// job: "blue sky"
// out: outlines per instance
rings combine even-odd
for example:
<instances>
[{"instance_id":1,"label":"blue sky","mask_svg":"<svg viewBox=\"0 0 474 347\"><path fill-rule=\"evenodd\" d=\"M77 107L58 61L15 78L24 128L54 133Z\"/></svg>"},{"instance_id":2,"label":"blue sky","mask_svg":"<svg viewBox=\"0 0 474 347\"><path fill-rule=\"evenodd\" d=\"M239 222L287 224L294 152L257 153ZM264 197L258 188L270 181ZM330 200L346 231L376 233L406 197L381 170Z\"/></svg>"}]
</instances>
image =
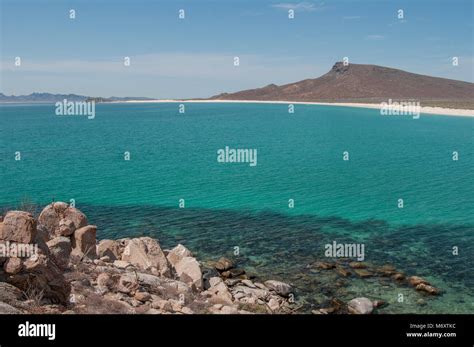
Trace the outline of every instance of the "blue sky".
<instances>
[{"instance_id":1,"label":"blue sky","mask_svg":"<svg viewBox=\"0 0 474 347\"><path fill-rule=\"evenodd\" d=\"M134 0L65 1L53 0L1 0L1 80L0 91L6 94L28 94L35 91L105 96L144 96L162 98L208 97L214 94L262 86L272 83L280 84L321 76L346 55L352 63L375 64L403 69L412 72L474 82L473 0L465 0L347 1L313 1L215 0L168 1ZM185 9L186 19L178 19L178 9ZM123 66L124 56L131 57L131 66ZM288 9L295 9L295 19L288 19ZM459 66L454 67L451 63L453 56L459 57ZM404 10L404 21L397 18L398 9ZM74 21L69 18L69 9L77 11ZM240 67L233 66L234 56L240 57ZM15 57L21 57L22 66L14 66Z\"/></svg>"}]
</instances>

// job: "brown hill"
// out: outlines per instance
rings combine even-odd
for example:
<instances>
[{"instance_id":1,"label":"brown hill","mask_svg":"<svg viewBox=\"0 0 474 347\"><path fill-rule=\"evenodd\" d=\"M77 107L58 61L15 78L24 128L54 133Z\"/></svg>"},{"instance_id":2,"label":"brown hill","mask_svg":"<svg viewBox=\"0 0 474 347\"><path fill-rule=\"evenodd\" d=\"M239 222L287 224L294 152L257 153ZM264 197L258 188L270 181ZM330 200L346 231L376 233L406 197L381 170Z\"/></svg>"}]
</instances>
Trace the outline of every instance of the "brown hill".
<instances>
[{"instance_id":1,"label":"brown hill","mask_svg":"<svg viewBox=\"0 0 474 347\"><path fill-rule=\"evenodd\" d=\"M241 91L234 93L225 93L214 96L209 99L230 100L267 100L327 102L383 102L390 98L396 100L414 99L420 101L422 105L464 108L474 108L474 83L427 76L408 72L396 69L373 65L351 64L344 66L342 62L337 62L329 72L318 78L305 80L280 86L273 84L260 88Z\"/></svg>"}]
</instances>

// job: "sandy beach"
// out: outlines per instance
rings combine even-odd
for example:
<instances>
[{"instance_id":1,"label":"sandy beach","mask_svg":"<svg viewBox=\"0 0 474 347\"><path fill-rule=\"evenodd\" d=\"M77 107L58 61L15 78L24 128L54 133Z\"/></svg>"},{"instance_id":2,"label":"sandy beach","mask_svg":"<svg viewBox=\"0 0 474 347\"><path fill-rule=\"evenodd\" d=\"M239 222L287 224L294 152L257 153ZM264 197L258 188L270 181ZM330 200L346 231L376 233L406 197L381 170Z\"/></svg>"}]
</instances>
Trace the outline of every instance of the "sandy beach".
<instances>
[{"instance_id":1,"label":"sandy beach","mask_svg":"<svg viewBox=\"0 0 474 347\"><path fill-rule=\"evenodd\" d=\"M168 99L159 99L155 100L128 100L123 103L251 103L274 104L289 104L316 105L333 106L352 107L376 109L382 109L382 104L360 103L335 103L313 102L287 101L262 101L240 100L190 100ZM439 107L428 107L424 106L420 108L420 114L433 115L459 116L474 117L474 110L445 108Z\"/></svg>"}]
</instances>

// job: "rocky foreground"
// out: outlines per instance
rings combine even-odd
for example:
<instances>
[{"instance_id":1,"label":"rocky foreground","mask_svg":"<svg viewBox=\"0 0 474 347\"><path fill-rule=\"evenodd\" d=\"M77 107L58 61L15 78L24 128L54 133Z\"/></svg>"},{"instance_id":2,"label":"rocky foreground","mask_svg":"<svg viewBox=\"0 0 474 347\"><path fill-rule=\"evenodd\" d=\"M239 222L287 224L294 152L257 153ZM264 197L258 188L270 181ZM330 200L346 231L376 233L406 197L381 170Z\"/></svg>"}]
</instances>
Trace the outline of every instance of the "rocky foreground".
<instances>
[{"instance_id":1,"label":"rocky foreground","mask_svg":"<svg viewBox=\"0 0 474 347\"><path fill-rule=\"evenodd\" d=\"M16 246L28 244L37 245L36 252L27 256L11 253L6 257L0 258L0 313L7 314L36 313L73 314L165 314L169 313L184 314L209 314L294 313L298 307L295 291L290 284L274 280L258 281L228 259L221 258L209 266L198 261L186 247L180 244L170 250L163 250L158 241L149 237L129 238L98 241L96 237L97 227L89 224L86 216L78 209L62 202L55 202L45 207L36 221L32 214L22 211L10 211L0 218L0 245L8 245L12 250ZM363 298L354 299L346 303L337 302L337 309L319 309L312 313L342 313L368 314L383 303ZM438 290L421 278L415 277L409 279L417 289L436 295Z\"/></svg>"}]
</instances>

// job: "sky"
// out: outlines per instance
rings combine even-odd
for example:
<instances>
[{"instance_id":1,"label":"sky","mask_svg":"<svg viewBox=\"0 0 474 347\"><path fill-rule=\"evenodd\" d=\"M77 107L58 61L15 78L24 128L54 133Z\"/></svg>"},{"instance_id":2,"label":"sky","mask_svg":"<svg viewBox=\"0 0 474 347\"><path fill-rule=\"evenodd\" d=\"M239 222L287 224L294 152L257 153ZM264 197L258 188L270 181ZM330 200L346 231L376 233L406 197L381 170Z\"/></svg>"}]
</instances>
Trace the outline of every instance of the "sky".
<instances>
[{"instance_id":1,"label":"sky","mask_svg":"<svg viewBox=\"0 0 474 347\"><path fill-rule=\"evenodd\" d=\"M320 76L330 70L334 63L348 57L350 63L382 65L422 74L474 82L473 0L336 0L318 1L214 0L168 1L153 0L0 0L1 21L0 46L0 92L9 95L29 94L33 92L70 93L92 96L143 96L163 99L205 97L221 93L265 86L271 83L283 84ZM185 19L179 19L179 9L185 10ZM124 66L124 57L130 57L130 66ZM294 10L294 19L288 19L289 9ZM21 66L15 66L16 57L21 57ZM452 64L453 56L458 58L458 67ZM70 18L70 9L75 10L75 19ZM239 57L239 66L234 66L234 57ZM403 19L398 18L399 9L403 10Z\"/></svg>"}]
</instances>

